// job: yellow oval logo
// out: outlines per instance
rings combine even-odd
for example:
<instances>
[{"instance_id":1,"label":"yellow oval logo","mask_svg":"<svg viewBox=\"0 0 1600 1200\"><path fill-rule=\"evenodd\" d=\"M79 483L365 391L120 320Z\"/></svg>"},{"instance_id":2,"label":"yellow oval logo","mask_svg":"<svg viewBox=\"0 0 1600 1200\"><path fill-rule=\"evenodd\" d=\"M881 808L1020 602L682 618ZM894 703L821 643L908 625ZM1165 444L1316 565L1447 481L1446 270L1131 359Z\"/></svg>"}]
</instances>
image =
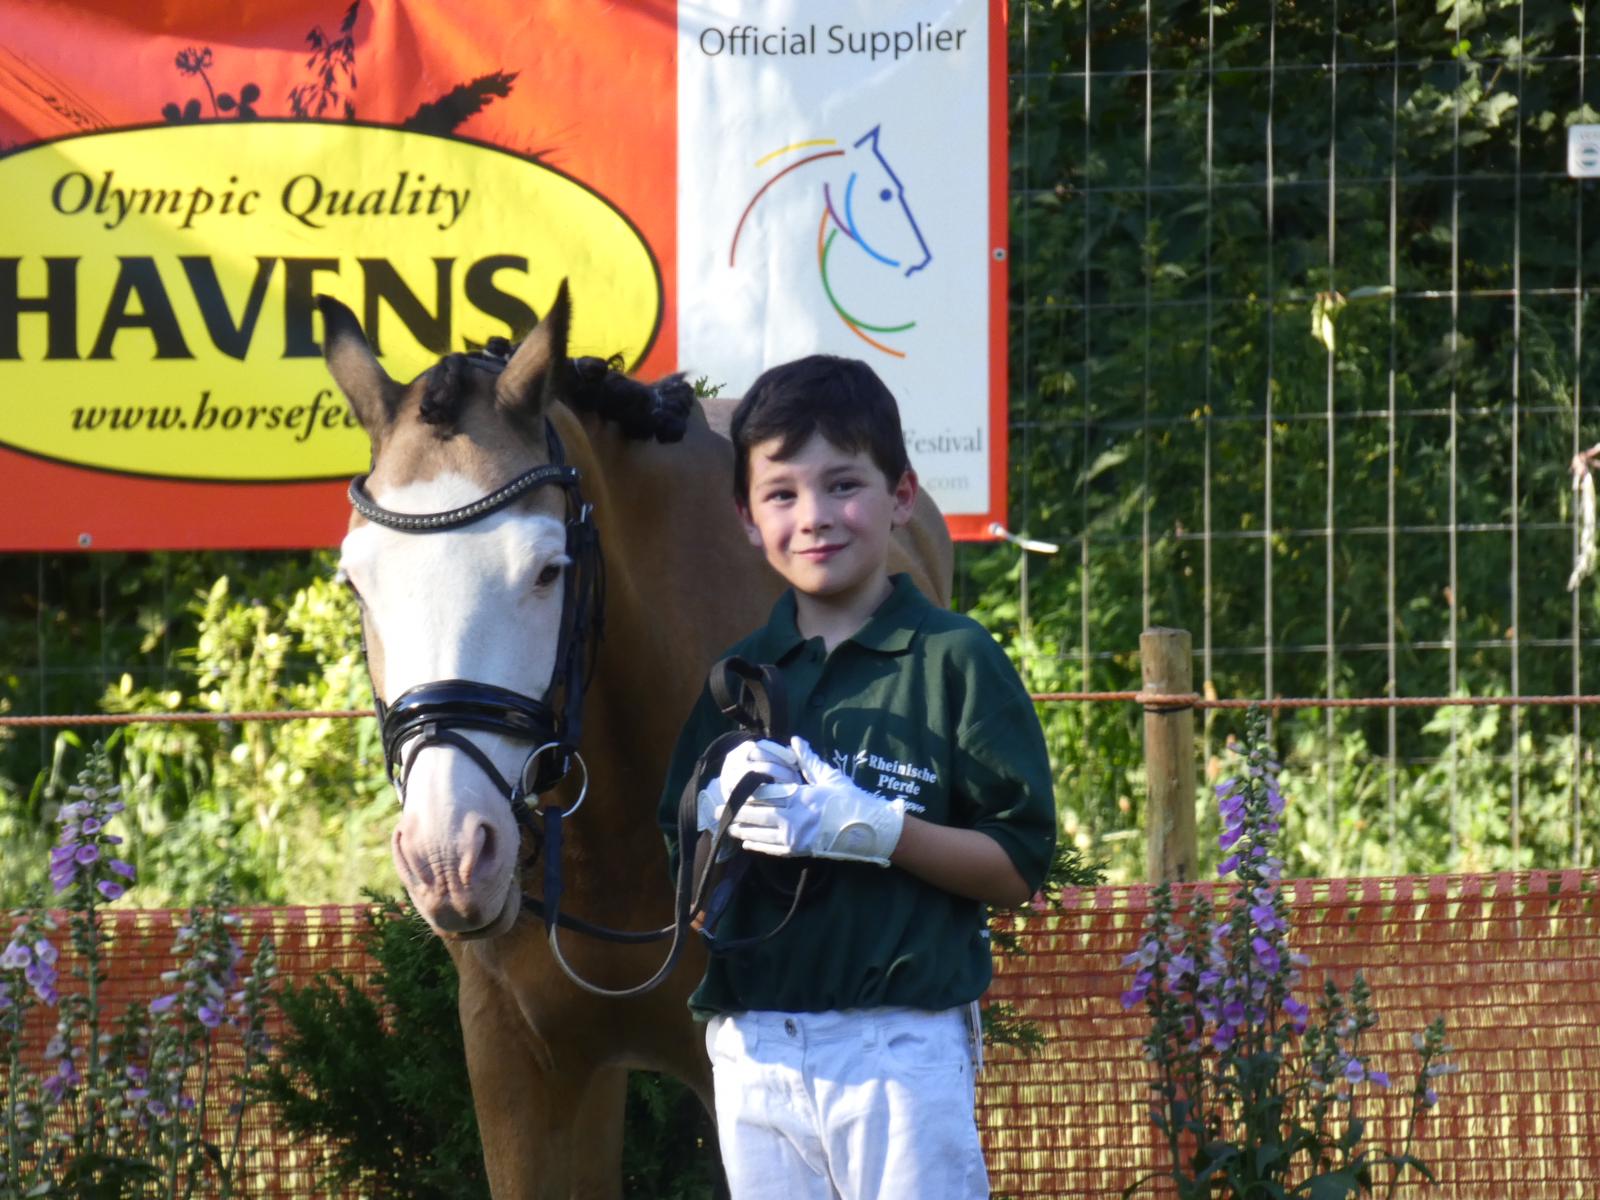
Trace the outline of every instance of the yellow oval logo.
<instances>
[{"instance_id":1,"label":"yellow oval logo","mask_svg":"<svg viewBox=\"0 0 1600 1200\"><path fill-rule=\"evenodd\" d=\"M137 475L244 482L335 478L365 469L369 447L323 367L313 297L332 294L355 310L390 375L407 380L448 352L524 333L567 277L575 300L570 352L641 360L661 321L662 286L655 258L633 225L602 197L553 169L492 147L389 128L338 123L257 121L173 126L84 135L29 148L0 160L0 193L7 197L7 219L0 233L0 376L6 401L0 443L50 459Z\"/></svg>"}]
</instances>

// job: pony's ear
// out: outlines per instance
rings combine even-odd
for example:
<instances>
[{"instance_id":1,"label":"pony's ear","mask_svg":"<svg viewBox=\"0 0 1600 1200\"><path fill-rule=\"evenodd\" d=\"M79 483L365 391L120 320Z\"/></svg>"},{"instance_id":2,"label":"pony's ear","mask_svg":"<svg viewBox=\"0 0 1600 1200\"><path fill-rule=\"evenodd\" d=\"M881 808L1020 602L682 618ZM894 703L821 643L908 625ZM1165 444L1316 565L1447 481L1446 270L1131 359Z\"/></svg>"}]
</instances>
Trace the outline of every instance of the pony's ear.
<instances>
[{"instance_id":1,"label":"pony's ear","mask_svg":"<svg viewBox=\"0 0 1600 1200\"><path fill-rule=\"evenodd\" d=\"M374 440L391 424L403 390L386 373L373 354L355 315L342 303L327 295L318 295L316 301L324 323L324 358L330 373L345 396L358 420Z\"/></svg>"},{"instance_id":2,"label":"pony's ear","mask_svg":"<svg viewBox=\"0 0 1600 1200\"><path fill-rule=\"evenodd\" d=\"M567 364L567 344L570 319L570 303L567 281L563 279L553 302L543 318L520 344L496 382L497 401L506 409L532 416L542 413L553 398Z\"/></svg>"}]
</instances>

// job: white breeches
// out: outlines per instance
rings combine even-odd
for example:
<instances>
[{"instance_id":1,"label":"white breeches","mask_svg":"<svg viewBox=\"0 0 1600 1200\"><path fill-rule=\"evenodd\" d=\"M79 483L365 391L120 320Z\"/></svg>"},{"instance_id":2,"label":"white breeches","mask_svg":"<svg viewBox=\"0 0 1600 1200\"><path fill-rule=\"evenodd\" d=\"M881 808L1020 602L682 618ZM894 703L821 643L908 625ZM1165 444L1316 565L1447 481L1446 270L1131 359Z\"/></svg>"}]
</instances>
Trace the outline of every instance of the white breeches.
<instances>
[{"instance_id":1,"label":"white breeches","mask_svg":"<svg viewBox=\"0 0 1600 1200\"><path fill-rule=\"evenodd\" d=\"M817 1013L750 1012L717 1016L707 1024L707 1042L714 1073L716 1115L722 1156L733 1200L986 1200L990 1191L975 1121L973 1056L966 1009L939 1012L894 1008Z\"/></svg>"}]
</instances>

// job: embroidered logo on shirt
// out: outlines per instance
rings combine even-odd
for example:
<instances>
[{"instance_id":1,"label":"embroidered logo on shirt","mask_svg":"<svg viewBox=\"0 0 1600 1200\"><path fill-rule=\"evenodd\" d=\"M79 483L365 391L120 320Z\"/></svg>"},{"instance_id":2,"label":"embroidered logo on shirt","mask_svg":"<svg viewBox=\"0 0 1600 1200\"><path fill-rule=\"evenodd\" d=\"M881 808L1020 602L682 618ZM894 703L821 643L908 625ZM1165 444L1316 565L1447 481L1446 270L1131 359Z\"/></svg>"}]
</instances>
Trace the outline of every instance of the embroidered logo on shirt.
<instances>
[{"instance_id":1,"label":"embroidered logo on shirt","mask_svg":"<svg viewBox=\"0 0 1600 1200\"><path fill-rule=\"evenodd\" d=\"M939 780L937 772L929 768L888 758L863 750L853 755L835 749L830 755L833 765L860 786L888 799L892 794L907 798L907 810L914 812L924 812L926 807L910 798L920 794L924 784L937 784Z\"/></svg>"}]
</instances>

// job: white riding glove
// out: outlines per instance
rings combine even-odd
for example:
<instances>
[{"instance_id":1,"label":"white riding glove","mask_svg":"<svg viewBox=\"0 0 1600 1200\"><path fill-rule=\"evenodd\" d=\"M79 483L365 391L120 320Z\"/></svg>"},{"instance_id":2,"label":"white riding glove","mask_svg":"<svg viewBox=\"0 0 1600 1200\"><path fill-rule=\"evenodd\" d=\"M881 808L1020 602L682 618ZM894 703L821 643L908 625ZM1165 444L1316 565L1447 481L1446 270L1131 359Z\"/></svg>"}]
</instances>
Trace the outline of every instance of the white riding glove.
<instances>
[{"instance_id":1,"label":"white riding glove","mask_svg":"<svg viewBox=\"0 0 1600 1200\"><path fill-rule=\"evenodd\" d=\"M697 795L697 830L700 835L714 834L726 806L720 779L712 779ZM723 862L739 850L738 842L729 836L718 848L717 861Z\"/></svg>"},{"instance_id":2,"label":"white riding glove","mask_svg":"<svg viewBox=\"0 0 1600 1200\"><path fill-rule=\"evenodd\" d=\"M737 814L728 832L741 839L748 850L779 856L810 856L872 863L885 867L901 835L905 816L904 798L888 799L865 791L837 769L820 759L804 739L795 737L790 743L805 781L798 784L773 784L758 788Z\"/></svg>"},{"instance_id":3,"label":"white riding glove","mask_svg":"<svg viewBox=\"0 0 1600 1200\"><path fill-rule=\"evenodd\" d=\"M719 774L722 801L731 796L746 774L754 772L770 777L774 783L791 784L802 782L796 755L789 747L773 741L763 739L740 742L731 749L723 760Z\"/></svg>"},{"instance_id":4,"label":"white riding glove","mask_svg":"<svg viewBox=\"0 0 1600 1200\"><path fill-rule=\"evenodd\" d=\"M721 818L725 804L720 779L712 779L697 795L697 830L701 833L713 832Z\"/></svg>"}]
</instances>

